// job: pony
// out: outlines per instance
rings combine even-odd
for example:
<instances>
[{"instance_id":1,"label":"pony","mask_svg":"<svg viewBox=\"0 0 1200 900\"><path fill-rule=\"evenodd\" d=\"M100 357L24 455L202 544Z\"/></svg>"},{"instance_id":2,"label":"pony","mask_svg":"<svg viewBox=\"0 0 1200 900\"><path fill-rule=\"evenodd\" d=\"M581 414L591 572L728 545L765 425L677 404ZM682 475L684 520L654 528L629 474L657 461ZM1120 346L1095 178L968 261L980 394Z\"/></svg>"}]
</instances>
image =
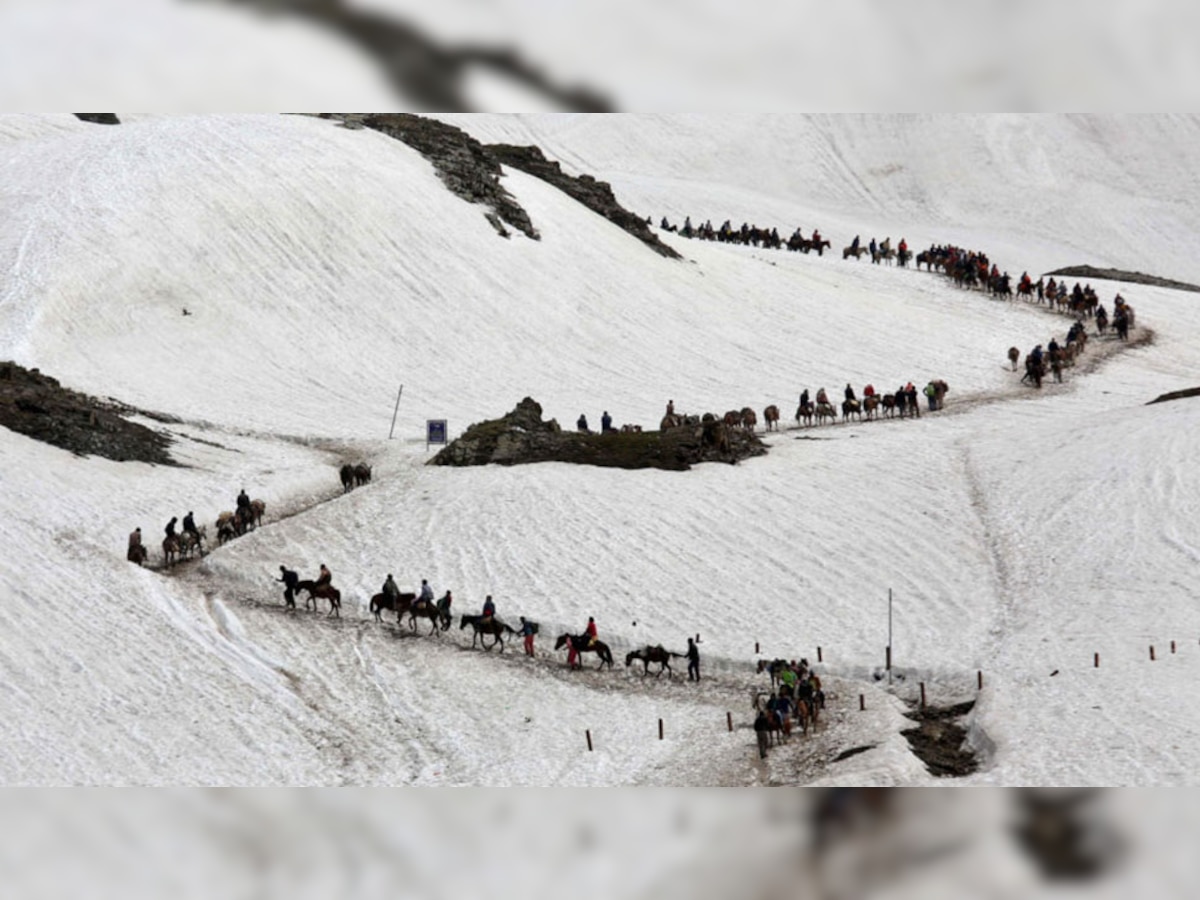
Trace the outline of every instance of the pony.
<instances>
[{"instance_id":1,"label":"pony","mask_svg":"<svg viewBox=\"0 0 1200 900\"><path fill-rule=\"evenodd\" d=\"M328 599L330 603L330 610L327 616L335 615L340 618L341 598L340 591L328 584L317 584L314 580L307 579L298 581L295 592L305 591L308 595L305 601L307 610L312 606L313 611L318 611L317 599Z\"/></svg>"},{"instance_id":2,"label":"pony","mask_svg":"<svg viewBox=\"0 0 1200 900\"><path fill-rule=\"evenodd\" d=\"M172 566L178 559L179 552L180 548L178 538L172 535L164 538L162 545L165 561L165 565L168 567Z\"/></svg>"},{"instance_id":3,"label":"pony","mask_svg":"<svg viewBox=\"0 0 1200 900\"><path fill-rule=\"evenodd\" d=\"M355 475L353 466L348 463L341 465L339 473L344 493L349 492L354 486Z\"/></svg>"},{"instance_id":4,"label":"pony","mask_svg":"<svg viewBox=\"0 0 1200 900\"><path fill-rule=\"evenodd\" d=\"M837 414L831 403L821 403L816 405L815 413L817 424L820 425L827 418L832 422L836 422Z\"/></svg>"},{"instance_id":5,"label":"pony","mask_svg":"<svg viewBox=\"0 0 1200 900\"><path fill-rule=\"evenodd\" d=\"M586 635L572 635L564 633L558 636L555 643L554 650L560 650L570 641L577 654L582 654L586 652L595 652L600 659L599 669L606 665L611 669L613 665L613 657L607 644L597 640L594 645L589 646L589 641ZM582 668L582 662L576 662L576 668Z\"/></svg>"},{"instance_id":6,"label":"pony","mask_svg":"<svg viewBox=\"0 0 1200 900\"><path fill-rule=\"evenodd\" d=\"M762 659L757 660L757 673L768 672L771 682L772 690L777 686L779 672L788 664L786 660L779 658L770 661Z\"/></svg>"},{"instance_id":7,"label":"pony","mask_svg":"<svg viewBox=\"0 0 1200 900\"><path fill-rule=\"evenodd\" d=\"M625 663L628 669L636 658L644 663L644 676L648 674L649 663L657 663L661 666L655 677L660 677L663 672L667 670L669 679L674 676L670 664L671 657L682 658L683 654L666 651L662 645L652 646L648 645L643 649L630 651L626 656Z\"/></svg>"},{"instance_id":8,"label":"pony","mask_svg":"<svg viewBox=\"0 0 1200 900\"><path fill-rule=\"evenodd\" d=\"M896 413L896 395L889 393L882 396L882 402L881 400L884 411L884 416L888 418L893 418Z\"/></svg>"},{"instance_id":9,"label":"pony","mask_svg":"<svg viewBox=\"0 0 1200 900\"><path fill-rule=\"evenodd\" d=\"M624 434L637 433L642 433L642 425L627 424L623 424L620 429L620 432Z\"/></svg>"},{"instance_id":10,"label":"pony","mask_svg":"<svg viewBox=\"0 0 1200 900\"><path fill-rule=\"evenodd\" d=\"M676 414L669 414L664 416L660 423L660 430L664 431L679 427L683 424L682 417Z\"/></svg>"},{"instance_id":11,"label":"pony","mask_svg":"<svg viewBox=\"0 0 1200 900\"><path fill-rule=\"evenodd\" d=\"M803 418L806 425L812 426L814 411L814 405L809 403L798 406L795 418L798 425Z\"/></svg>"},{"instance_id":12,"label":"pony","mask_svg":"<svg viewBox=\"0 0 1200 900\"><path fill-rule=\"evenodd\" d=\"M261 526L262 519L265 512L266 505L264 500L258 499L253 499L250 504L250 515L255 527Z\"/></svg>"},{"instance_id":13,"label":"pony","mask_svg":"<svg viewBox=\"0 0 1200 900\"><path fill-rule=\"evenodd\" d=\"M724 423L727 428L736 428L742 426L742 421L741 412L737 410L730 410L725 413L723 419Z\"/></svg>"},{"instance_id":14,"label":"pony","mask_svg":"<svg viewBox=\"0 0 1200 900\"><path fill-rule=\"evenodd\" d=\"M778 430L779 411L778 406L771 404L764 409L763 416L767 431Z\"/></svg>"},{"instance_id":15,"label":"pony","mask_svg":"<svg viewBox=\"0 0 1200 900\"><path fill-rule=\"evenodd\" d=\"M868 252L867 248L861 246L857 247L848 246L843 249L843 260L844 260L852 256L858 261L862 255Z\"/></svg>"},{"instance_id":16,"label":"pony","mask_svg":"<svg viewBox=\"0 0 1200 900\"><path fill-rule=\"evenodd\" d=\"M371 467L361 462L354 467L354 474L355 486L360 486L371 483L372 473Z\"/></svg>"},{"instance_id":17,"label":"pony","mask_svg":"<svg viewBox=\"0 0 1200 900\"><path fill-rule=\"evenodd\" d=\"M415 602L408 608L410 629L416 632L416 621L418 617L428 618L431 622L431 628L430 635L434 634L440 630L444 631L449 629L451 622L451 616L449 610L450 604L444 595L436 603L420 602Z\"/></svg>"},{"instance_id":18,"label":"pony","mask_svg":"<svg viewBox=\"0 0 1200 900\"><path fill-rule=\"evenodd\" d=\"M877 410L880 404L880 399L878 395L872 394L863 398L863 407L865 414L865 418L869 421L877 418L878 414Z\"/></svg>"},{"instance_id":19,"label":"pony","mask_svg":"<svg viewBox=\"0 0 1200 900\"><path fill-rule=\"evenodd\" d=\"M127 556L127 561L136 563L140 566L144 565L145 561L148 556L148 552L145 546L141 544L128 547Z\"/></svg>"},{"instance_id":20,"label":"pony","mask_svg":"<svg viewBox=\"0 0 1200 900\"><path fill-rule=\"evenodd\" d=\"M742 427L746 430L753 432L757 424L757 415L753 409L746 407L741 410L740 414Z\"/></svg>"},{"instance_id":21,"label":"pony","mask_svg":"<svg viewBox=\"0 0 1200 900\"><path fill-rule=\"evenodd\" d=\"M397 613L397 624L416 597L416 593L401 593L394 599L382 593L377 593L370 598L369 607L377 622L382 623L381 611L386 609Z\"/></svg>"},{"instance_id":22,"label":"pony","mask_svg":"<svg viewBox=\"0 0 1200 900\"><path fill-rule=\"evenodd\" d=\"M487 622L483 622L484 616L476 614L465 614L461 616L460 631L469 625L473 627L474 631L472 646L474 648L478 639L483 650L489 650L494 646L499 645L501 654L504 647L503 636L506 632L515 635L519 633L506 624L493 617ZM483 641L483 636L491 635L495 638L493 645L489 646Z\"/></svg>"},{"instance_id":23,"label":"pony","mask_svg":"<svg viewBox=\"0 0 1200 900\"><path fill-rule=\"evenodd\" d=\"M1007 357L1011 365L1012 371L1016 372L1020 354L1020 350L1014 346L1009 348L1007 355Z\"/></svg>"},{"instance_id":24,"label":"pony","mask_svg":"<svg viewBox=\"0 0 1200 900\"><path fill-rule=\"evenodd\" d=\"M179 550L181 557L186 558L190 556L193 552L197 552L202 556L204 552L202 543L207 541L206 525L200 525L195 533L187 531L182 532L179 536Z\"/></svg>"},{"instance_id":25,"label":"pony","mask_svg":"<svg viewBox=\"0 0 1200 900\"><path fill-rule=\"evenodd\" d=\"M857 416L860 421L862 420L862 411L860 402L857 400L844 400L842 404L842 410L843 422L848 421L852 415Z\"/></svg>"}]
</instances>

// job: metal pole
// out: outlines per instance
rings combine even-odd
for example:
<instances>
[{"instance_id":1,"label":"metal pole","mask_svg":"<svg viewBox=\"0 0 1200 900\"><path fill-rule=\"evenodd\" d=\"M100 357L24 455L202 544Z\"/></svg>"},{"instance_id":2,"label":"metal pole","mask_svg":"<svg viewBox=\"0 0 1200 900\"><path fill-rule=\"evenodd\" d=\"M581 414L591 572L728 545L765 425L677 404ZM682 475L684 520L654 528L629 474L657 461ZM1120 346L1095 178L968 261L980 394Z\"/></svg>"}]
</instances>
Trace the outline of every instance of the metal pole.
<instances>
[{"instance_id":1,"label":"metal pole","mask_svg":"<svg viewBox=\"0 0 1200 900\"><path fill-rule=\"evenodd\" d=\"M393 436L395 423L398 413L398 409L403 389L403 384L401 384L399 389L391 427L389 431L389 441Z\"/></svg>"},{"instance_id":2,"label":"metal pole","mask_svg":"<svg viewBox=\"0 0 1200 900\"><path fill-rule=\"evenodd\" d=\"M892 649L893 625L892 602L892 589L889 587L889 596L888 619L889 625L888 648L888 658L887 662L888 670L888 681L890 686L892 683Z\"/></svg>"}]
</instances>

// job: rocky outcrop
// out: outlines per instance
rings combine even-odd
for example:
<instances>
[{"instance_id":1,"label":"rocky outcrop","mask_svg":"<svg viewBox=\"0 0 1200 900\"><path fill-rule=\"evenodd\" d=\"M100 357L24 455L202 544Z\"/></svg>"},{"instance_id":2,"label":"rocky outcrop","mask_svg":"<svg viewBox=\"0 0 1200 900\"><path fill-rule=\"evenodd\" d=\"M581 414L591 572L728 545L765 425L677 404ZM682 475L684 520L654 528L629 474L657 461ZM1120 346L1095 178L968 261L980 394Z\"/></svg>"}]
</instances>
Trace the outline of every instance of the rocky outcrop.
<instances>
[{"instance_id":1,"label":"rocky outcrop","mask_svg":"<svg viewBox=\"0 0 1200 900\"><path fill-rule=\"evenodd\" d=\"M110 113L74 113L76 117L83 121L97 124L114 125L121 124L116 114Z\"/></svg>"},{"instance_id":2,"label":"rocky outcrop","mask_svg":"<svg viewBox=\"0 0 1200 900\"><path fill-rule=\"evenodd\" d=\"M542 421L542 406L527 396L505 417L471 425L462 436L447 446L430 461L430 465L471 466L492 464L511 465L552 461L631 469L651 468L686 470L701 462L736 463L742 459L765 454L767 449L754 434L727 428L720 422L663 431L632 433L588 434L562 430L556 420Z\"/></svg>"},{"instance_id":3,"label":"rocky outcrop","mask_svg":"<svg viewBox=\"0 0 1200 900\"><path fill-rule=\"evenodd\" d=\"M495 228L498 219L534 239L540 237L527 213L499 182L503 172L499 162L474 138L461 129L434 119L408 114L340 114L335 116L351 127L363 126L380 132L408 144L430 160L442 181L452 193L470 202L483 204L492 210L493 216L488 217ZM507 233L502 226L496 229L507 238Z\"/></svg>"},{"instance_id":4,"label":"rocky outcrop","mask_svg":"<svg viewBox=\"0 0 1200 900\"><path fill-rule=\"evenodd\" d=\"M133 411L114 403L106 402L62 387L56 379L44 375L37 369L27 369L11 362L0 361L0 426L80 455L95 455L118 461L136 461L177 466L168 453L171 441L169 437L142 425L127 421L122 414Z\"/></svg>"},{"instance_id":5,"label":"rocky outcrop","mask_svg":"<svg viewBox=\"0 0 1200 900\"><path fill-rule=\"evenodd\" d=\"M585 174L576 177L563 172L559 163L548 159L538 146L520 146L505 144L491 144L486 146L487 151L504 164L544 180L629 233L664 257L675 259L683 258L673 248L662 242L641 217L622 207L615 197L610 184Z\"/></svg>"},{"instance_id":6,"label":"rocky outcrop","mask_svg":"<svg viewBox=\"0 0 1200 900\"><path fill-rule=\"evenodd\" d=\"M1077 278L1118 281L1195 292L1200 292L1200 287L1194 284L1133 271L1108 268L1100 268L1088 265L1079 265L1061 268L1044 274L1051 276L1061 276Z\"/></svg>"}]
</instances>

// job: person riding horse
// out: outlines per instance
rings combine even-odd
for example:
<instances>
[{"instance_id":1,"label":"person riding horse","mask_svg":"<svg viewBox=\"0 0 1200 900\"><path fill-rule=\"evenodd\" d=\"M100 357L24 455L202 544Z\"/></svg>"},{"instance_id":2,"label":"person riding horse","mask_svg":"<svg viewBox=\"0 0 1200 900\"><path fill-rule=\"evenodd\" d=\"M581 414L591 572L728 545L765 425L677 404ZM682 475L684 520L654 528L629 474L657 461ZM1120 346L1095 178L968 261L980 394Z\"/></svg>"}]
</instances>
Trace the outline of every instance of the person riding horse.
<instances>
[{"instance_id":1,"label":"person riding horse","mask_svg":"<svg viewBox=\"0 0 1200 900\"><path fill-rule=\"evenodd\" d=\"M381 592L392 604L393 609L399 599L400 591L391 573L389 573L382 587Z\"/></svg>"},{"instance_id":2,"label":"person riding horse","mask_svg":"<svg viewBox=\"0 0 1200 900\"><path fill-rule=\"evenodd\" d=\"M193 511L189 511L182 520L182 529L183 533L191 533L195 540L198 546L200 542L200 535L195 524Z\"/></svg>"},{"instance_id":3,"label":"person riding horse","mask_svg":"<svg viewBox=\"0 0 1200 900\"><path fill-rule=\"evenodd\" d=\"M145 560L147 553L146 549L142 543L141 529L139 525L129 536L128 541L127 560L141 565Z\"/></svg>"},{"instance_id":4,"label":"person riding horse","mask_svg":"<svg viewBox=\"0 0 1200 900\"><path fill-rule=\"evenodd\" d=\"M426 579L422 579L421 586L417 600L417 604L428 604L434 602L434 595L431 587Z\"/></svg>"},{"instance_id":5,"label":"person riding horse","mask_svg":"<svg viewBox=\"0 0 1200 900\"><path fill-rule=\"evenodd\" d=\"M315 581L315 587L319 589L323 586L331 587L332 576L330 570L323 564L321 564L318 577Z\"/></svg>"},{"instance_id":6,"label":"person riding horse","mask_svg":"<svg viewBox=\"0 0 1200 900\"><path fill-rule=\"evenodd\" d=\"M480 626L485 626L489 625L493 622L495 614L495 605L491 595L487 595L484 602L480 622Z\"/></svg>"},{"instance_id":7,"label":"person riding horse","mask_svg":"<svg viewBox=\"0 0 1200 900\"><path fill-rule=\"evenodd\" d=\"M173 538L176 536L175 527L177 521L177 517L172 517L165 527L164 531L167 538Z\"/></svg>"}]
</instances>

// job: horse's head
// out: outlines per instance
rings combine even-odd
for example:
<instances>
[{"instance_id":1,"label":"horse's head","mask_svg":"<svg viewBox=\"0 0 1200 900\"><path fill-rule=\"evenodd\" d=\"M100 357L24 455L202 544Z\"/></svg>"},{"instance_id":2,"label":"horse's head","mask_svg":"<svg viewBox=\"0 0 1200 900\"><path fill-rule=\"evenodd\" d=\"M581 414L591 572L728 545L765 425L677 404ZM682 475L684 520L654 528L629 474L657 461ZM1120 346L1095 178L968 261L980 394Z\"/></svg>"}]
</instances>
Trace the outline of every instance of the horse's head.
<instances>
[{"instance_id":1,"label":"horse's head","mask_svg":"<svg viewBox=\"0 0 1200 900\"><path fill-rule=\"evenodd\" d=\"M636 656L636 651L631 651L627 653L625 662L627 667L629 667Z\"/></svg>"},{"instance_id":2,"label":"horse's head","mask_svg":"<svg viewBox=\"0 0 1200 900\"><path fill-rule=\"evenodd\" d=\"M463 630L469 623L469 616L465 614L461 616L460 626L460 630Z\"/></svg>"},{"instance_id":3,"label":"horse's head","mask_svg":"<svg viewBox=\"0 0 1200 900\"><path fill-rule=\"evenodd\" d=\"M555 650L561 649L566 643L568 639L568 634L560 634L557 638L554 646Z\"/></svg>"}]
</instances>

